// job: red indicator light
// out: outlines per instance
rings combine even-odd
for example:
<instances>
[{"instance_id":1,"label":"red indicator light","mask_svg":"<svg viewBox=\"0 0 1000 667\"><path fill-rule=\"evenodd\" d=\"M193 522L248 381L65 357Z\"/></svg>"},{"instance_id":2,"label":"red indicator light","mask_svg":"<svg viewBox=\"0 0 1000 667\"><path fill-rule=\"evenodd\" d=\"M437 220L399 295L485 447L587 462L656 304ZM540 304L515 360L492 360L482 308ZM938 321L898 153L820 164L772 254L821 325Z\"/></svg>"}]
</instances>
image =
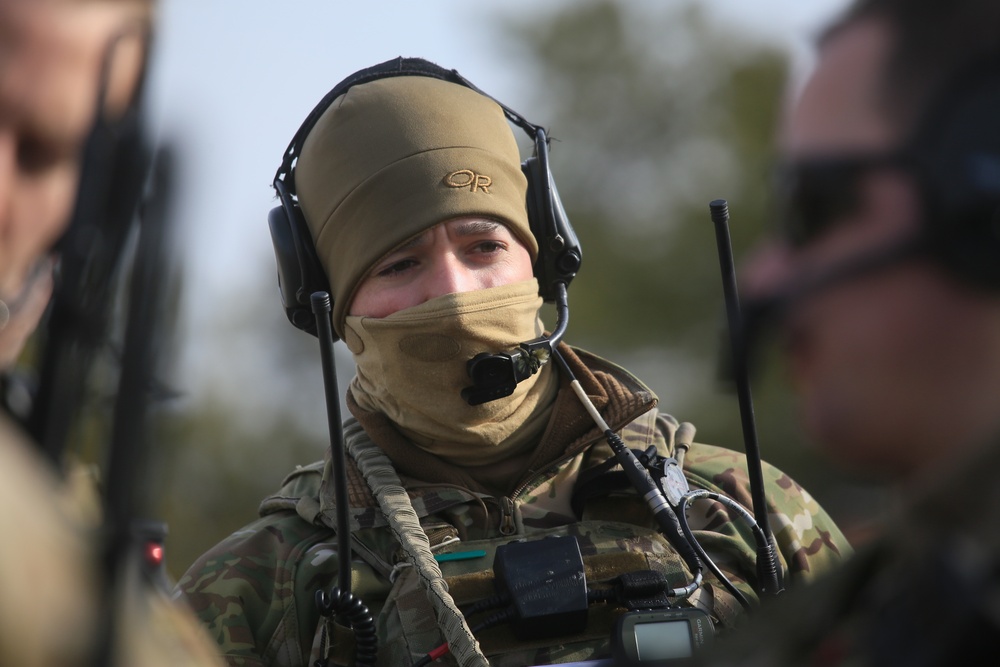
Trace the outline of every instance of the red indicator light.
<instances>
[{"instance_id":1,"label":"red indicator light","mask_svg":"<svg viewBox=\"0 0 1000 667\"><path fill-rule=\"evenodd\" d=\"M162 564L164 557L164 548L162 545L155 543L148 543L146 547L146 558L149 563L155 566Z\"/></svg>"}]
</instances>

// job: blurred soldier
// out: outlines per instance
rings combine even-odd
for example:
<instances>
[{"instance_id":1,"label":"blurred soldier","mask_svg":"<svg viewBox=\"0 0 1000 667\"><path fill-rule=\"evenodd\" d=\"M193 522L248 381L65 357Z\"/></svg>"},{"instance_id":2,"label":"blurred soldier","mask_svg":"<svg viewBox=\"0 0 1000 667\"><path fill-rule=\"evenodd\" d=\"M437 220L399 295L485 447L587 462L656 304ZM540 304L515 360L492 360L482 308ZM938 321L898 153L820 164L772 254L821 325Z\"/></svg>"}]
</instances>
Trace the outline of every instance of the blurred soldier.
<instances>
[{"instance_id":1,"label":"blurred soldier","mask_svg":"<svg viewBox=\"0 0 1000 667\"><path fill-rule=\"evenodd\" d=\"M880 538L804 596L790 595L728 650L721 664L940 665L981 663L994 652L1000 629L1000 484L1000 164L1000 4L993 0L858 0L821 37L818 62L782 125L779 147L786 165L785 228L746 268L747 313L763 313L760 323L777 323L806 429L834 461L852 472L887 481L899 490L901 503Z\"/></svg>"},{"instance_id":2,"label":"blurred soldier","mask_svg":"<svg viewBox=\"0 0 1000 667\"><path fill-rule=\"evenodd\" d=\"M99 117L113 121L132 110L142 79L153 11L152 2L143 0L0 0L0 371L7 371L40 321L59 278L54 270L62 259L55 248L90 192L78 192L78 185L95 182L94 164L83 164ZM192 617L143 580L141 558L129 556L116 559L116 572L107 577L106 534L95 525L100 516L80 506L81 498L67 492L66 482L21 424L22 415L0 410L0 532L0 664L13 667L62 667L104 664L139 665L215 665L217 657Z\"/></svg>"},{"instance_id":3,"label":"blurred soldier","mask_svg":"<svg viewBox=\"0 0 1000 667\"><path fill-rule=\"evenodd\" d=\"M739 452L694 442L694 427L658 410L656 397L639 379L612 363L559 341L565 326L565 288L581 259L548 171L546 133L450 71L423 60L398 58L355 73L328 93L295 136L274 183L283 204L270 214L281 274L288 314L299 327L323 330L331 316L310 317L301 300L325 282L294 288L301 275L323 276L333 297L332 327L353 353L358 370L346 397L351 414L343 432L349 456L344 482L336 481L340 454L292 473L281 490L261 505L262 518L218 544L191 566L178 585L216 635L230 665L425 664L438 656L449 665L551 664L611 656L615 622L629 610L679 608L722 632L733 627L760 596L776 593L778 573L759 570L758 547L746 522L751 501L745 456ZM775 559L788 585L803 584L836 563L851 549L829 517L792 479L766 465L767 513L777 525ZM661 522L689 484L733 502L698 500L676 517L690 517L691 538ZM515 613L524 596L572 605L551 618ZM631 487L640 457L674 500L651 487ZM563 589L554 595L540 579L557 563L569 562L575 576L552 577ZM510 120L535 140L535 154L523 165ZM560 319L550 333L544 330L539 313L545 298L555 300ZM360 602L370 606L370 618L345 594L352 579ZM703 563L719 565L701 580ZM625 451L636 457L620 467ZM641 576L649 586L630 585Z\"/></svg>"}]
</instances>

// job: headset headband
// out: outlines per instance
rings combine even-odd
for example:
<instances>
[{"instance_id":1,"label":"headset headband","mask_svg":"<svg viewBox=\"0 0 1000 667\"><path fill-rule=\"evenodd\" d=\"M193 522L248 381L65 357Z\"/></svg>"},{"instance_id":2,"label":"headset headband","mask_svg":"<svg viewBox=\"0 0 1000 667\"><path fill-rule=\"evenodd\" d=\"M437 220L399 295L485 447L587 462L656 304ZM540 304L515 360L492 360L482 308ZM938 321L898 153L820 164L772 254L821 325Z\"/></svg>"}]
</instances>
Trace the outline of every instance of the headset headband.
<instances>
[{"instance_id":1,"label":"headset headband","mask_svg":"<svg viewBox=\"0 0 1000 667\"><path fill-rule=\"evenodd\" d=\"M541 127L530 122L523 116L474 85L454 69L449 70L423 59L399 57L361 70L344 79L325 95L307 116L291 140L285 152L281 164L275 174L274 181L284 180L286 187L291 193L295 193L294 176L294 165L309 134L322 115L334 101L352 87L377 80L399 76L422 76L434 78L464 86L488 98L498 105L508 119L526 132L533 140L537 140Z\"/></svg>"}]
</instances>

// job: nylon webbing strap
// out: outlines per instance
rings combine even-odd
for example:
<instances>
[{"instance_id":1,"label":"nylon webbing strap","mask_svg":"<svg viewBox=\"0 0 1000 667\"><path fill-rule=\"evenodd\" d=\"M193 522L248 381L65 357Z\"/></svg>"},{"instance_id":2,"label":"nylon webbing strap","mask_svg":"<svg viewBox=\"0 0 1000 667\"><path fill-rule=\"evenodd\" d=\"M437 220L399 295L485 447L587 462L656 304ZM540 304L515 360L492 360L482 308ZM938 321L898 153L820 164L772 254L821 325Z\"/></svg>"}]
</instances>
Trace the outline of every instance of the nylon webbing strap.
<instances>
[{"instance_id":1,"label":"nylon webbing strap","mask_svg":"<svg viewBox=\"0 0 1000 667\"><path fill-rule=\"evenodd\" d=\"M347 449L370 487L396 538L408 556L424 584L451 653L462 667L489 667L489 663L461 613L447 589L447 585L431 550L430 545L408 496L389 459L362 431L347 438Z\"/></svg>"}]
</instances>

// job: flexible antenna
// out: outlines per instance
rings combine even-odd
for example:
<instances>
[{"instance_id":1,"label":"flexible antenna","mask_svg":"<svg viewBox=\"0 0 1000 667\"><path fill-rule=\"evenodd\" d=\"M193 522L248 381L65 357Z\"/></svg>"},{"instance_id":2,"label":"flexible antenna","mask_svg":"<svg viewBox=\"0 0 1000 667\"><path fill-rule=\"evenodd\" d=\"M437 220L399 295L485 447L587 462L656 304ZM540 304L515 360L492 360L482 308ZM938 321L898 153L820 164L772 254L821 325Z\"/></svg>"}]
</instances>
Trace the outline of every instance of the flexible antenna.
<instances>
[{"instance_id":1,"label":"flexible antenna","mask_svg":"<svg viewBox=\"0 0 1000 667\"><path fill-rule=\"evenodd\" d=\"M715 199L709 205L715 229L725 301L732 356L731 362L737 390L754 516L757 523L768 540L757 548L757 573L762 593L774 596L781 592L782 587L775 553L774 540L769 524L760 453L757 438L754 413L745 350L742 344L740 308L729 228L729 209L726 199Z\"/></svg>"},{"instance_id":2,"label":"flexible antenna","mask_svg":"<svg viewBox=\"0 0 1000 667\"><path fill-rule=\"evenodd\" d=\"M336 505L339 571L338 583L341 594L349 594L351 590L351 557L352 553L349 526L346 467L338 389L335 369L332 330L329 316L332 304L329 293L320 291L311 294L311 307L316 318L327 407L328 424L332 449L333 482Z\"/></svg>"},{"instance_id":3,"label":"flexible antenna","mask_svg":"<svg viewBox=\"0 0 1000 667\"><path fill-rule=\"evenodd\" d=\"M322 616L337 614L345 617L355 634L355 665L361 667L375 664L377 645L374 623L370 612L361 599L351 593L351 567L353 559L350 528L346 469L347 465L337 383L333 345L334 341L330 317L332 302L328 291L315 291L310 296L310 303L316 322L317 333L320 349L331 446L331 458L333 470L333 487L336 505L336 533L338 548L338 584L327 593L322 589L316 590L316 603ZM316 665L329 665L327 658L323 655Z\"/></svg>"}]
</instances>

